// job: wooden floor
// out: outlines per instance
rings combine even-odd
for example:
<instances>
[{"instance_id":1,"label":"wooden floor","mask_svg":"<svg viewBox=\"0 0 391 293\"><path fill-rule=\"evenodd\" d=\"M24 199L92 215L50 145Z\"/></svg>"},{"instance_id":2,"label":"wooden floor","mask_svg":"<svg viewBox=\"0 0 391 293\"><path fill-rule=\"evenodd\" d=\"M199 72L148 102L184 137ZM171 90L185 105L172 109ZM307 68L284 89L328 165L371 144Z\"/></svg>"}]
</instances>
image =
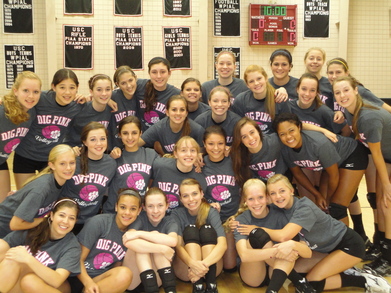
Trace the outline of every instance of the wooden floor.
<instances>
[{"instance_id":1,"label":"wooden floor","mask_svg":"<svg viewBox=\"0 0 391 293\"><path fill-rule=\"evenodd\" d=\"M231 274L223 272L217 279L219 293L256 293L262 293L266 291L266 287L260 288L253 288L249 287L242 283L239 276L237 272ZM363 216L363 220L365 228L367 234L370 238L373 234L374 230L373 225L373 216L372 211L366 198L366 186L364 178L360 184L359 191L359 197L361 204ZM177 279L177 293L185 293L192 292L192 284L183 282ZM364 289L354 288L343 288L343 289L328 291L327 292L334 293L345 292L343 293L352 292L364 292ZM284 287L278 292L283 293L294 293L295 289L288 280L284 285ZM13 158L11 156L8 161L10 168L12 168L12 162ZM388 277L387 279L391 284L391 277ZM159 293L164 293L164 290L161 288ZM14 183L11 189L16 190ZM361 262L360 266L363 264Z\"/></svg>"}]
</instances>

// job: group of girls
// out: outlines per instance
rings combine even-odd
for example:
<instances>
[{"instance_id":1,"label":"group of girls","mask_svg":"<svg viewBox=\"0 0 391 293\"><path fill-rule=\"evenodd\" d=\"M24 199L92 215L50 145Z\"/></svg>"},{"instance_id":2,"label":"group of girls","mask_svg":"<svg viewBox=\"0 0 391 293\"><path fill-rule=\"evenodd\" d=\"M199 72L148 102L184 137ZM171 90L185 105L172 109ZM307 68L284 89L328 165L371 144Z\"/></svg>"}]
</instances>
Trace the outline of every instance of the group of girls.
<instances>
[{"instance_id":1,"label":"group of girls","mask_svg":"<svg viewBox=\"0 0 391 293\"><path fill-rule=\"evenodd\" d=\"M89 81L91 101L77 95L79 81L71 70L61 69L54 75L51 91L42 92L40 79L32 73L21 73L1 107L7 122L5 131L18 133L18 140L7 146L8 141L1 141L5 159L15 149L14 170L18 192L6 198L9 187L0 190L5 200L0 205L0 237L11 237L13 230L29 230L44 229L51 235L39 245L59 239L47 226L55 217L58 199L63 197L81 210L60 212L60 216L72 214L72 220L64 220L58 226L64 238L72 229L80 243L79 270L53 267L49 274L37 274L36 265L12 258L11 241L0 258L24 266L44 283L65 293L70 287L76 292L84 287L85 292L121 292L127 288L132 290L142 283L146 292L157 292L161 283L166 292L175 292L174 270L179 279L193 282L193 292L217 292L216 277L224 267L225 272L236 271L238 253L241 259L240 276L247 285L256 286L267 283L265 262L273 268L268 290L277 291L288 275L299 292L311 292L354 285L369 287L374 282L380 285L376 292L388 292L389 286L384 280L363 272L353 271L354 276L337 275L359 262L364 256L364 241L368 240L359 217L353 218L355 229L361 238L346 228L348 205L357 201L356 191L368 164L366 149L355 140L334 134L350 135L349 125L356 137L370 148L376 172L377 213L383 256L366 267L383 275L391 273L391 222L388 211L391 198L388 126L391 122L387 106L360 85L361 91L374 105L362 104L356 80L350 76L346 62L338 57L328 63L329 81L320 74L325 58L323 50L312 47L305 56L306 72L299 80L289 76L293 58L287 50L277 49L269 59L273 77L269 79L261 66L251 65L246 69L243 80L234 77L235 57L231 52L223 51L217 57L215 65L220 78L201 85L197 79L187 78L179 89L167 83L171 74L169 61L160 57L153 58L148 64L149 80L137 78L131 68L121 65L114 74L115 91L110 78L103 74L94 75ZM293 199L275 197L269 192L275 206L266 207L266 191L260 198L250 197L249 179L273 180L275 174L285 174L299 186L300 193L312 198L315 204L340 222L324 214L309 201L304 201L307 208L298 215L283 211L294 206ZM320 231L319 227L307 227L307 209L314 210L315 217L324 218L323 227L334 227L335 231L324 237L307 235L303 232ZM227 220L238 211L241 187L243 199L255 218L268 218L270 213L271 220L252 223L249 215L241 222L241 216ZM310 258L307 283L292 267L298 257ZM30 277L20 274L11 287L23 289ZM318 252L329 253L317 264L311 256L318 246ZM21 241L31 246L38 237L28 232ZM46 282L53 270L61 274L60 282ZM0 170L1 178L10 178L5 160ZM294 235L285 235L284 225L295 224ZM291 240L299 231L307 245ZM250 247L261 250L254 261ZM357 247L347 254L345 243ZM24 181L43 168L40 173L22 186ZM257 190L265 190L261 181L256 181ZM342 121L340 109L344 110L348 122ZM347 258L342 267L335 264L342 258ZM285 188L292 196L293 190L287 182ZM39 248L31 251L39 259ZM223 222L232 229L223 230ZM282 243L273 246L270 240ZM281 203L291 201L287 208ZM253 224L263 228L255 231ZM281 229L281 233L269 229Z\"/></svg>"}]
</instances>

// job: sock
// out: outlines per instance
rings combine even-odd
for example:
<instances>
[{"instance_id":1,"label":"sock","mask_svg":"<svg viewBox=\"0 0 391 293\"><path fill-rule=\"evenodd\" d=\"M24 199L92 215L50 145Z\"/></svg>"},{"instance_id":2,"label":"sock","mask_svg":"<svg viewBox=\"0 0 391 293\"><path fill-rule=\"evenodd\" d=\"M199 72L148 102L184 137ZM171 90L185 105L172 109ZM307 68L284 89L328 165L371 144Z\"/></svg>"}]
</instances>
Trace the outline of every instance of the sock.
<instances>
[{"instance_id":1,"label":"sock","mask_svg":"<svg viewBox=\"0 0 391 293\"><path fill-rule=\"evenodd\" d=\"M166 293L171 292L175 293L176 291L176 281L175 276L173 272L171 267L167 267L158 270L158 273L162 281L162 285Z\"/></svg>"},{"instance_id":2,"label":"sock","mask_svg":"<svg viewBox=\"0 0 391 293\"><path fill-rule=\"evenodd\" d=\"M206 273L205 278L206 285L211 284L211 283L216 284L216 264L212 264L214 265L209 266L209 271Z\"/></svg>"},{"instance_id":3,"label":"sock","mask_svg":"<svg viewBox=\"0 0 391 293\"><path fill-rule=\"evenodd\" d=\"M366 282L366 281L365 277L361 276L347 275L343 273L340 273L341 279L341 287L354 287L365 288Z\"/></svg>"},{"instance_id":4,"label":"sock","mask_svg":"<svg viewBox=\"0 0 391 293\"><path fill-rule=\"evenodd\" d=\"M270 281L269 285L266 291L266 293L278 292L283 285L287 277L287 274L283 271L279 269L274 269Z\"/></svg>"},{"instance_id":5,"label":"sock","mask_svg":"<svg viewBox=\"0 0 391 293\"><path fill-rule=\"evenodd\" d=\"M155 270L149 269L151 270L147 270L140 273L140 278L144 287L145 292L148 293L158 293L159 291L159 289L157 283L156 275L154 271Z\"/></svg>"},{"instance_id":6,"label":"sock","mask_svg":"<svg viewBox=\"0 0 391 293\"><path fill-rule=\"evenodd\" d=\"M315 289L317 293L320 293L324 291L325 281L325 279L324 279L320 281L309 281L309 282L314 289Z\"/></svg>"},{"instance_id":7,"label":"sock","mask_svg":"<svg viewBox=\"0 0 391 293\"><path fill-rule=\"evenodd\" d=\"M229 268L224 268L224 272L227 273L233 273L237 271L238 269L236 265L235 267L231 268L227 269Z\"/></svg>"},{"instance_id":8,"label":"sock","mask_svg":"<svg viewBox=\"0 0 391 293\"><path fill-rule=\"evenodd\" d=\"M306 277L304 277L298 273L293 269L289 275L288 274L288 278L295 286L302 283L299 282L306 279L304 278Z\"/></svg>"},{"instance_id":9,"label":"sock","mask_svg":"<svg viewBox=\"0 0 391 293\"><path fill-rule=\"evenodd\" d=\"M389 262L391 262L391 239L384 238L384 240L381 246L382 258L388 261Z\"/></svg>"},{"instance_id":10,"label":"sock","mask_svg":"<svg viewBox=\"0 0 391 293\"><path fill-rule=\"evenodd\" d=\"M350 215L351 219L352 219L354 231L355 231L362 237L365 242L367 238L363 224L362 218L362 214L357 214L359 215Z\"/></svg>"},{"instance_id":11,"label":"sock","mask_svg":"<svg viewBox=\"0 0 391 293\"><path fill-rule=\"evenodd\" d=\"M374 227L373 242L376 245L380 245L380 239L378 225L377 223L374 223Z\"/></svg>"}]
</instances>

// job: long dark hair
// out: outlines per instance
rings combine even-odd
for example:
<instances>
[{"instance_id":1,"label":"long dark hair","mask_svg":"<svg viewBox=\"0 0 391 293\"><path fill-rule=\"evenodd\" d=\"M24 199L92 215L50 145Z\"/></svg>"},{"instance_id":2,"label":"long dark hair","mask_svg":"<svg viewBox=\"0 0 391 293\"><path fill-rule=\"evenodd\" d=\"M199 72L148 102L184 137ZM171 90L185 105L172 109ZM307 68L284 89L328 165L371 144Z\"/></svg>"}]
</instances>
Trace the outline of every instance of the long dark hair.
<instances>
[{"instance_id":1,"label":"long dark hair","mask_svg":"<svg viewBox=\"0 0 391 293\"><path fill-rule=\"evenodd\" d=\"M84 143L87 139L89 132L93 130L103 129L105 133L107 138L108 138L108 132L106 128L102 124L98 122L92 121L83 127L81 134L81 140L83 143L80 153L80 158L81 174L87 175L88 171L88 149L86 145Z\"/></svg>"},{"instance_id":2,"label":"long dark hair","mask_svg":"<svg viewBox=\"0 0 391 293\"><path fill-rule=\"evenodd\" d=\"M144 99L145 105L146 105L145 112L150 112L153 108L157 101L158 96L157 95L157 91L154 87L150 79L146 84ZM170 72L171 68L171 66L168 60L162 57L154 57L149 61L148 66L148 72L150 72L153 65L162 63L166 66L168 71Z\"/></svg>"},{"instance_id":3,"label":"long dark hair","mask_svg":"<svg viewBox=\"0 0 391 293\"><path fill-rule=\"evenodd\" d=\"M51 217L46 217L37 227L30 229L27 233L26 242L29 246L32 254L34 256L42 246L50 240L50 233ZM62 198L57 201L52 208L51 215L56 213L63 208L67 207L68 208L72 208L76 210L76 218L79 213L79 207L77 203L73 199L69 198Z\"/></svg>"},{"instance_id":4,"label":"long dark hair","mask_svg":"<svg viewBox=\"0 0 391 293\"><path fill-rule=\"evenodd\" d=\"M250 167L249 169L250 161L250 153L246 146L242 143L241 134L241 129L247 124L252 125L258 131L261 141L263 140L262 132L258 124L253 120L247 117L244 117L239 120L235 126L234 130L233 141L230 152L232 160L233 166L233 170L238 183L241 188L245 182L252 177Z\"/></svg>"},{"instance_id":5,"label":"long dark hair","mask_svg":"<svg viewBox=\"0 0 391 293\"><path fill-rule=\"evenodd\" d=\"M79 86L79 82L77 77L75 73L72 70L63 68L64 69L60 69L54 74L51 85L54 86L55 86L62 82L63 80L70 79L75 83L77 87Z\"/></svg>"}]
</instances>

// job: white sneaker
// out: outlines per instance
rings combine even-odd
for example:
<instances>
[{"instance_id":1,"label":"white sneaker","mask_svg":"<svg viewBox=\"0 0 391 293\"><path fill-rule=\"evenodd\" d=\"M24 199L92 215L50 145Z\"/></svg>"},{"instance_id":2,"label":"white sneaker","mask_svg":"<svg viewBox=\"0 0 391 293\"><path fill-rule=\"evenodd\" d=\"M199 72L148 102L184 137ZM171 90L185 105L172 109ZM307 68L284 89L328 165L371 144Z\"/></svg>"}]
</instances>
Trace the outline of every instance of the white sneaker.
<instances>
[{"instance_id":1,"label":"white sneaker","mask_svg":"<svg viewBox=\"0 0 391 293\"><path fill-rule=\"evenodd\" d=\"M343 272L345 275L360 276L361 276L363 272L362 270L355 267L353 267L348 269Z\"/></svg>"},{"instance_id":2,"label":"white sneaker","mask_svg":"<svg viewBox=\"0 0 391 293\"><path fill-rule=\"evenodd\" d=\"M374 275L366 272L361 272L361 276L363 276L366 280L366 292L369 293L391 293L391 286L383 277Z\"/></svg>"}]
</instances>

